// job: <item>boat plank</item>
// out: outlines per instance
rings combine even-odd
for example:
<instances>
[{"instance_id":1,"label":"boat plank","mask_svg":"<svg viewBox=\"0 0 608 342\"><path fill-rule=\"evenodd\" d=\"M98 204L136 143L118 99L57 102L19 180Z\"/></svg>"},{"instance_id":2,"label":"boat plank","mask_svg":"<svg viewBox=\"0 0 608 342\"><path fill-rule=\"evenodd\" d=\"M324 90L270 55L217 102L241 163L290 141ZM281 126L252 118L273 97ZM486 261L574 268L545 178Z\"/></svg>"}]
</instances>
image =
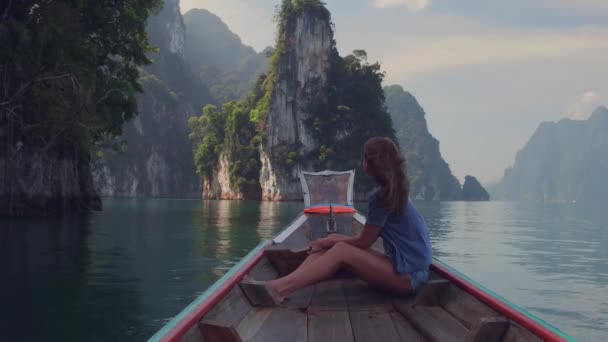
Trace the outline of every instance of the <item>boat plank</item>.
<instances>
[{"instance_id":1,"label":"boat plank","mask_svg":"<svg viewBox=\"0 0 608 342\"><path fill-rule=\"evenodd\" d=\"M354 338L358 342L372 342L381 341L385 342L400 341L400 337L394 324L391 315L388 311L384 312L370 311L350 311L350 317Z\"/></svg>"},{"instance_id":2,"label":"boat plank","mask_svg":"<svg viewBox=\"0 0 608 342\"><path fill-rule=\"evenodd\" d=\"M276 270L279 276L284 276L294 271L306 258L308 256L307 251L297 250L293 250L285 247L281 244L277 244L265 249L264 253L272 265Z\"/></svg>"},{"instance_id":3,"label":"boat plank","mask_svg":"<svg viewBox=\"0 0 608 342\"><path fill-rule=\"evenodd\" d=\"M381 311L388 312L392 307L392 296L377 289L372 288L368 284L361 280L355 278L351 279L343 280L343 285L348 309L351 313L354 311Z\"/></svg>"},{"instance_id":4,"label":"boat plank","mask_svg":"<svg viewBox=\"0 0 608 342\"><path fill-rule=\"evenodd\" d=\"M446 288L444 295L441 297L440 304L443 308L459 320L470 330L474 328L479 323L481 318L496 317L502 316L497 312L473 296L463 290L452 284Z\"/></svg>"},{"instance_id":5,"label":"boat plank","mask_svg":"<svg viewBox=\"0 0 608 342\"><path fill-rule=\"evenodd\" d=\"M206 342L202 334L201 327L197 324L196 324L191 327L186 332L179 340L179 342Z\"/></svg>"},{"instance_id":6,"label":"boat plank","mask_svg":"<svg viewBox=\"0 0 608 342\"><path fill-rule=\"evenodd\" d=\"M309 311L346 311L347 307L344 289L344 279L334 279L316 284L314 290L309 308Z\"/></svg>"},{"instance_id":7,"label":"boat plank","mask_svg":"<svg viewBox=\"0 0 608 342\"><path fill-rule=\"evenodd\" d=\"M307 314L296 310L281 308L275 308L264 322L250 342L286 342L307 341Z\"/></svg>"},{"instance_id":8,"label":"boat plank","mask_svg":"<svg viewBox=\"0 0 608 342\"><path fill-rule=\"evenodd\" d=\"M310 216L307 222L308 223L307 230L307 236L310 241L319 239L327 236L326 226L329 215L320 214L316 214ZM334 218L337 219L337 217Z\"/></svg>"},{"instance_id":9,"label":"boat plank","mask_svg":"<svg viewBox=\"0 0 608 342\"><path fill-rule=\"evenodd\" d=\"M238 285L232 288L224 298L217 303L205 317L206 319L220 321L232 326L236 327L239 323L249 312L251 308L249 301L242 292Z\"/></svg>"},{"instance_id":10,"label":"boat plank","mask_svg":"<svg viewBox=\"0 0 608 342\"><path fill-rule=\"evenodd\" d=\"M354 224L353 214L339 214L334 216L336 224L336 229L338 233L343 235L352 236L356 235L360 230Z\"/></svg>"},{"instance_id":11,"label":"boat plank","mask_svg":"<svg viewBox=\"0 0 608 342\"><path fill-rule=\"evenodd\" d=\"M426 283L419 291L416 296L414 300L414 305L418 305L431 306L438 305L441 301L441 299L445 293L447 288L450 286L450 282L447 280L441 279L443 280L431 280Z\"/></svg>"},{"instance_id":12,"label":"boat plank","mask_svg":"<svg viewBox=\"0 0 608 342\"><path fill-rule=\"evenodd\" d=\"M503 335L507 328L509 324L509 320L503 317L487 317L479 320L478 324L472 332L472 342L500 342Z\"/></svg>"},{"instance_id":13,"label":"boat plank","mask_svg":"<svg viewBox=\"0 0 608 342\"><path fill-rule=\"evenodd\" d=\"M525 329L518 324L511 321L507 330L503 337L502 342L542 342L542 339L541 339L529 331Z\"/></svg>"},{"instance_id":14,"label":"boat plank","mask_svg":"<svg viewBox=\"0 0 608 342\"><path fill-rule=\"evenodd\" d=\"M469 338L470 334L464 325L442 308L437 306L419 306L413 307L410 305L399 303L394 303L396 309L430 341L445 342L450 342L465 341Z\"/></svg>"},{"instance_id":15,"label":"boat plank","mask_svg":"<svg viewBox=\"0 0 608 342\"><path fill-rule=\"evenodd\" d=\"M275 305L273 298L265 286L258 285L260 283L253 284L246 282L242 282L238 284L252 306L256 307L271 306Z\"/></svg>"},{"instance_id":16,"label":"boat plank","mask_svg":"<svg viewBox=\"0 0 608 342\"><path fill-rule=\"evenodd\" d=\"M202 334L206 342L243 342L236 330L233 326L224 322L213 320L205 319L200 322L201 330Z\"/></svg>"},{"instance_id":17,"label":"boat plank","mask_svg":"<svg viewBox=\"0 0 608 342\"><path fill-rule=\"evenodd\" d=\"M252 339L266 320L271 314L275 309L269 307L267 308L258 308L251 310L247 316L240 322L236 329L239 335L243 341L248 341Z\"/></svg>"},{"instance_id":18,"label":"boat plank","mask_svg":"<svg viewBox=\"0 0 608 342\"><path fill-rule=\"evenodd\" d=\"M400 314L396 312L391 312L390 314L401 341L418 342L424 342L426 341L424 337Z\"/></svg>"},{"instance_id":19,"label":"boat plank","mask_svg":"<svg viewBox=\"0 0 608 342\"><path fill-rule=\"evenodd\" d=\"M267 255L260 260L248 274L251 277L256 280L270 280L275 279L279 277L277 270L276 270L269 261Z\"/></svg>"},{"instance_id":20,"label":"boat plank","mask_svg":"<svg viewBox=\"0 0 608 342\"><path fill-rule=\"evenodd\" d=\"M295 309L305 309L309 307L314 290L314 286L311 285L300 289L296 290L283 305L288 308Z\"/></svg>"},{"instance_id":21,"label":"boat plank","mask_svg":"<svg viewBox=\"0 0 608 342\"><path fill-rule=\"evenodd\" d=\"M308 342L323 342L327 341L338 342L353 342L354 340L349 313L345 311L326 311L308 312Z\"/></svg>"}]
</instances>

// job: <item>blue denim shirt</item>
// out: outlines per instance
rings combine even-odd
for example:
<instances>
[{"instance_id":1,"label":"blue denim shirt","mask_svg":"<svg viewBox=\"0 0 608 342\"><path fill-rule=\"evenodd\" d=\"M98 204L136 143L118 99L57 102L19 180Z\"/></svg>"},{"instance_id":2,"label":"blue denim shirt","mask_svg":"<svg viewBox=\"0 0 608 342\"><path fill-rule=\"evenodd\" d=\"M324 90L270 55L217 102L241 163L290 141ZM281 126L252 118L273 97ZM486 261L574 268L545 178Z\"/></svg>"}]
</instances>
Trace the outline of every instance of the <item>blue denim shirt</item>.
<instances>
[{"instance_id":1,"label":"blue denim shirt","mask_svg":"<svg viewBox=\"0 0 608 342\"><path fill-rule=\"evenodd\" d=\"M396 273L401 274L410 273L427 269L430 265L432 261L432 256L431 245L427 226L423 218L408 199L405 205L406 207L402 214L388 213L384 207L377 191L370 196L368 204L368 214L366 223L377 226L382 228L380 235L383 239L385 254L391 258Z\"/></svg>"}]
</instances>

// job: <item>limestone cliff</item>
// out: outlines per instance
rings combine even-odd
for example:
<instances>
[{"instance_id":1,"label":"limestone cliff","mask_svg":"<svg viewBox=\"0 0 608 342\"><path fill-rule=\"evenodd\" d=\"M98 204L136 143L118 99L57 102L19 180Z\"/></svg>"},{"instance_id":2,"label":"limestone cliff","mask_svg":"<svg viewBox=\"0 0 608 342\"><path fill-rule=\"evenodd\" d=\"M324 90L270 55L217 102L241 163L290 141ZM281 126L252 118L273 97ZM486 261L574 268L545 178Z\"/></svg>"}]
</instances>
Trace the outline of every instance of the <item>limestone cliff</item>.
<instances>
[{"instance_id":1,"label":"limestone cliff","mask_svg":"<svg viewBox=\"0 0 608 342\"><path fill-rule=\"evenodd\" d=\"M489 201L490 197L489 193L485 190L478 180L474 176L467 175L463 184L462 195L462 199L465 201Z\"/></svg>"},{"instance_id":2,"label":"limestone cliff","mask_svg":"<svg viewBox=\"0 0 608 342\"><path fill-rule=\"evenodd\" d=\"M6 154L0 152L0 208L0 216L42 215L78 211L101 210L101 202L93 187L87 154L80 151L76 147L66 145L47 150L20 141Z\"/></svg>"},{"instance_id":3,"label":"limestone cliff","mask_svg":"<svg viewBox=\"0 0 608 342\"><path fill-rule=\"evenodd\" d=\"M602 203L608 191L608 183L605 178L608 173L608 164L605 159L608 154L608 108L600 105L587 120L579 120L563 119L557 122L545 122L541 123L522 149L517 152L513 166L506 169L500 184L495 189L494 197L510 200L541 201L550 202L571 202Z\"/></svg>"},{"instance_id":4,"label":"limestone cliff","mask_svg":"<svg viewBox=\"0 0 608 342\"><path fill-rule=\"evenodd\" d=\"M277 16L279 25L276 46L270 61L268 72L259 78L250 95L244 101L227 103L220 109L208 107L200 118L191 119L192 137L195 141L195 157L198 171L205 179L203 198L245 198L275 201L284 200L299 200L303 197L298 177L300 170L312 171L326 169L343 170L356 169L355 192L364 194L371 189L371 182L361 171L361 152L364 141L374 136L386 136L395 139L390 117L384 105L384 96L381 85L383 74L378 63L369 64L364 50L357 50L345 57L339 56L333 34L330 13L319 0L284 0Z\"/></svg>"},{"instance_id":5,"label":"limestone cliff","mask_svg":"<svg viewBox=\"0 0 608 342\"><path fill-rule=\"evenodd\" d=\"M266 138L260 149L260 156L262 167L260 174L260 182L263 200L293 200L300 199L302 195L298 177L299 170L312 170L312 163L303 160L288 168L280 163L281 156L292 146L299 146L301 155L312 152L318 145L305 123L311 116L310 108L314 102L327 97L324 91L327 83L333 44L333 33L329 22L309 12L305 12L287 22L282 39L286 44L284 52L279 58L277 80L267 119Z\"/></svg>"},{"instance_id":6,"label":"limestone cliff","mask_svg":"<svg viewBox=\"0 0 608 342\"><path fill-rule=\"evenodd\" d=\"M423 200L459 200L461 196L461 189L459 181L453 175L448 164L443 158L440 152L440 142L430 134L425 116L425 112L413 95L406 91L399 85L392 85L384 88L388 110L391 115L397 138L402 152L406 158L407 162L410 181L410 194L411 198Z\"/></svg>"},{"instance_id":7,"label":"limestone cliff","mask_svg":"<svg viewBox=\"0 0 608 342\"><path fill-rule=\"evenodd\" d=\"M214 170L213 176L204 180L203 185L203 199L214 199L237 200L241 200L245 198L245 194L241 191L230 184L229 168L230 162L227 155L225 153L220 155L216 168Z\"/></svg>"},{"instance_id":8,"label":"limestone cliff","mask_svg":"<svg viewBox=\"0 0 608 342\"><path fill-rule=\"evenodd\" d=\"M138 99L139 116L123 127L124 146L119 149L101 149L93 162L95 188L104 196L130 197L147 196L161 197L166 196L196 196L200 191L200 180L194 172L191 143L188 139L187 118L199 112L204 104L212 101L207 89L191 72L185 58L185 26L180 12L178 0L166 0L162 10L157 16L150 18L147 29L149 39L152 45L158 47L159 52L151 55L154 63L142 70L140 80L145 91Z\"/></svg>"}]
</instances>

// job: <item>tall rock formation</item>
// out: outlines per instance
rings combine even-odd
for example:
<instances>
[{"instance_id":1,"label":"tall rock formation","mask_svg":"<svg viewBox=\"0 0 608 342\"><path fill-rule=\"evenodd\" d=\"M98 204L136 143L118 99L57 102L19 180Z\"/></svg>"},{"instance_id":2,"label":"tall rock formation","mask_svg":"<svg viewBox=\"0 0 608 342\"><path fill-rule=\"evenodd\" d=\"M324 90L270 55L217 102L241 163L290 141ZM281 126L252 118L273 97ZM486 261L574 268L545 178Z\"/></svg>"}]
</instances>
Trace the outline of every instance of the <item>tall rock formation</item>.
<instances>
[{"instance_id":1,"label":"tall rock formation","mask_svg":"<svg viewBox=\"0 0 608 342\"><path fill-rule=\"evenodd\" d=\"M489 201L490 197L489 193L485 190L478 180L474 176L467 175L463 184L462 195L462 200L467 201Z\"/></svg>"},{"instance_id":2,"label":"tall rock formation","mask_svg":"<svg viewBox=\"0 0 608 342\"><path fill-rule=\"evenodd\" d=\"M424 110L413 96L399 85L393 85L384 88L387 107L392 119L393 124L400 147L407 161L411 187L411 197L416 199L431 200L461 200L461 190L459 181L453 176L449 167L441 155L439 147L439 141L429 133Z\"/></svg>"},{"instance_id":3,"label":"tall rock formation","mask_svg":"<svg viewBox=\"0 0 608 342\"><path fill-rule=\"evenodd\" d=\"M203 198L255 198L273 201L302 199L302 192L298 177L299 172L328 169L341 170L356 169L355 191L363 197L373 184L361 171L361 154L364 142L374 136L385 136L395 139L390 117L384 106L384 96L381 85L383 77L379 64L369 64L364 50L355 50L351 56L339 57L334 40L330 13L319 0L284 0L277 17L279 26L275 50L271 58L268 72L259 78L251 94L244 101L225 104L220 113L216 108L206 108L202 117L192 121L197 168L204 178Z\"/></svg>"},{"instance_id":4,"label":"tall rock formation","mask_svg":"<svg viewBox=\"0 0 608 342\"><path fill-rule=\"evenodd\" d=\"M508 200L552 201L565 202L576 201L597 202L604 201L608 190L608 183L606 179L608 172L608 134L608 108L602 106L596 109L588 120L579 120L563 119L558 122L545 122L541 123L526 145L517 153L513 167L506 169L503 179L499 186L499 192Z\"/></svg>"},{"instance_id":5,"label":"tall rock formation","mask_svg":"<svg viewBox=\"0 0 608 342\"><path fill-rule=\"evenodd\" d=\"M277 82L271 99L271 103L267 118L267 125L265 138L260 150L261 169L260 174L260 183L263 200L296 200L302 197L298 176L300 170L312 170L313 166L310 160L303 159L291 167L281 163L281 158L288 153L299 149L298 154L307 155L319 146L305 122L312 117L311 108L313 103L326 98L325 89L327 85L330 63L335 47L332 30L329 21L311 11L303 11L285 21L285 28L279 38L283 43L283 52L279 58L277 68Z\"/></svg>"},{"instance_id":6,"label":"tall rock formation","mask_svg":"<svg viewBox=\"0 0 608 342\"><path fill-rule=\"evenodd\" d=\"M200 191L200 178L195 175L191 143L188 139L187 118L198 113L203 105L212 101L209 91L191 71L185 57L185 26L180 12L178 0L166 0L163 8L157 16L150 18L147 29L150 43L158 48L160 52L150 55L155 62L141 71L141 81L145 93L138 98L139 116L124 126L123 131L124 144L120 144L118 149L100 149L94 163L94 178L96 187L103 196L133 197L142 196L164 197L169 196L196 196Z\"/></svg>"}]
</instances>

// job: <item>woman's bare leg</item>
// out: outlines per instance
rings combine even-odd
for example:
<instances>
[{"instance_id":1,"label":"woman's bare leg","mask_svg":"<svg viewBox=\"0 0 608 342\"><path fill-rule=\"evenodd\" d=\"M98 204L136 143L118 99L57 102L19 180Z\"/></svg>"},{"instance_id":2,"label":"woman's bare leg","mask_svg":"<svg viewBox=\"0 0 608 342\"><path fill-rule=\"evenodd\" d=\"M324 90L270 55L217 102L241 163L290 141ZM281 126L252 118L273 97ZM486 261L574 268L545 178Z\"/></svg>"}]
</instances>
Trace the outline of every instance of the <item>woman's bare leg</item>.
<instances>
[{"instance_id":1,"label":"woman's bare leg","mask_svg":"<svg viewBox=\"0 0 608 342\"><path fill-rule=\"evenodd\" d=\"M300 288L328 279L342 267L346 267L361 279L373 285L399 293L405 294L413 292L411 287L409 275L399 275L394 272L392 264L387 257L367 250L355 247L346 243L336 243L331 249L300 267L287 276L268 282L268 286L282 299Z\"/></svg>"},{"instance_id":2,"label":"woman's bare leg","mask_svg":"<svg viewBox=\"0 0 608 342\"><path fill-rule=\"evenodd\" d=\"M302 268L318 259L320 257L328 251L326 250L321 250L323 251L313 252L315 253L310 253L304 261L300 264L296 270L300 268Z\"/></svg>"}]
</instances>

